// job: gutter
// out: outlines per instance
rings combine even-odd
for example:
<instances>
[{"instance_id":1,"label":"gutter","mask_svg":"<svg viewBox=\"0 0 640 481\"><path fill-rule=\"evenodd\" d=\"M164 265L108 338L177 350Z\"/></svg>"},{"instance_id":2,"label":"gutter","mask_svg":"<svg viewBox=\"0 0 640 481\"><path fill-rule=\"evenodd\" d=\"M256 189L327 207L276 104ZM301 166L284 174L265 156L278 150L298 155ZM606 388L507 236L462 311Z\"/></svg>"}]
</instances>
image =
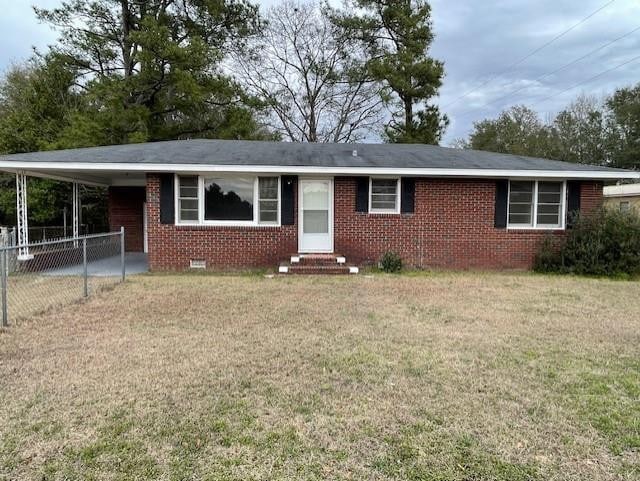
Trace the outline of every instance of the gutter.
<instances>
[{"instance_id":1,"label":"gutter","mask_svg":"<svg viewBox=\"0 0 640 481\"><path fill-rule=\"evenodd\" d=\"M154 173L158 172L183 173L207 173L212 172L241 173L317 175L353 175L358 176L381 175L458 178L534 178L607 180L626 179L640 179L640 172L625 170L604 170L600 171L576 170L557 170L481 169L408 168L368 167L336 167L290 166L238 165L183 164L135 163L31 162L19 161L0 161L0 170L7 170L11 171L22 170L31 172L44 171L62 176L68 171L97 172L127 172Z\"/></svg>"}]
</instances>

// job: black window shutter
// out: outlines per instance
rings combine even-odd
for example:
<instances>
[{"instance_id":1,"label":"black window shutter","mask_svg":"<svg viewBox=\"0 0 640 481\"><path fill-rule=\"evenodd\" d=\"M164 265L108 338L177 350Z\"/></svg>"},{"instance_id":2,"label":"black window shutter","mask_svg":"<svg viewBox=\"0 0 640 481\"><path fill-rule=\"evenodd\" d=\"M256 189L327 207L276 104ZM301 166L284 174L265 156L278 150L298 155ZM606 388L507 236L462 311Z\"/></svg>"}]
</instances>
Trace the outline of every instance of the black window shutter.
<instances>
[{"instance_id":1,"label":"black window shutter","mask_svg":"<svg viewBox=\"0 0 640 481\"><path fill-rule=\"evenodd\" d=\"M495 208L494 225L497 228L506 228L507 226L508 193L508 180L497 180L496 183Z\"/></svg>"},{"instance_id":2,"label":"black window shutter","mask_svg":"<svg viewBox=\"0 0 640 481\"><path fill-rule=\"evenodd\" d=\"M567 181L567 215L566 224L569 228L573 226L578 215L580 211L581 183L580 181Z\"/></svg>"},{"instance_id":3,"label":"black window shutter","mask_svg":"<svg viewBox=\"0 0 640 481\"><path fill-rule=\"evenodd\" d=\"M403 177L401 180L401 213L411 213L415 212L415 178Z\"/></svg>"},{"instance_id":4,"label":"black window shutter","mask_svg":"<svg viewBox=\"0 0 640 481\"><path fill-rule=\"evenodd\" d=\"M160 174L160 224L173 224L175 221L174 196L174 174L169 173L167 174Z\"/></svg>"},{"instance_id":5,"label":"black window shutter","mask_svg":"<svg viewBox=\"0 0 640 481\"><path fill-rule=\"evenodd\" d=\"M368 212L369 194L369 177L358 177L357 180L356 203L356 212Z\"/></svg>"},{"instance_id":6,"label":"black window shutter","mask_svg":"<svg viewBox=\"0 0 640 481\"><path fill-rule=\"evenodd\" d=\"M294 207L294 185L296 180L296 176L281 176L281 225L293 225L295 216Z\"/></svg>"}]
</instances>

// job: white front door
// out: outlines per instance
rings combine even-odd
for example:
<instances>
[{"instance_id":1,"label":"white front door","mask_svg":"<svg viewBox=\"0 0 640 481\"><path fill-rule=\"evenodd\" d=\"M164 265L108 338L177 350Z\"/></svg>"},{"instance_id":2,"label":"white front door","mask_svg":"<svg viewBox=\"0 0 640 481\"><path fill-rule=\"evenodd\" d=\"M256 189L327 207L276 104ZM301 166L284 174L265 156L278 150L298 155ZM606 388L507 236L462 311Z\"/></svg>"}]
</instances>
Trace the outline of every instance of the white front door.
<instances>
[{"instance_id":1,"label":"white front door","mask_svg":"<svg viewBox=\"0 0 640 481\"><path fill-rule=\"evenodd\" d=\"M299 183L299 251L304 253L321 252L333 252L333 181L329 179L301 179Z\"/></svg>"}]
</instances>

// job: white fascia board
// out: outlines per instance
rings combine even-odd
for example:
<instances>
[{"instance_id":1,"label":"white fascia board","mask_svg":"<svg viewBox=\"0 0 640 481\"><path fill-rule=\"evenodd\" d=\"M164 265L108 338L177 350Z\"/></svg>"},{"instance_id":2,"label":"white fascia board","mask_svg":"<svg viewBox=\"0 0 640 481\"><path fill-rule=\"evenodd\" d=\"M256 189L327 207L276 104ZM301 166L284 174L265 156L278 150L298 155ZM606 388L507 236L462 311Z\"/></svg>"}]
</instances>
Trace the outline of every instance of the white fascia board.
<instances>
[{"instance_id":1,"label":"white fascia board","mask_svg":"<svg viewBox=\"0 0 640 481\"><path fill-rule=\"evenodd\" d=\"M455 169L433 168L399 168L377 167L332 167L296 166L227 165L191 164L122 163L35 162L6 161L0 163L0 169L36 170L45 169L53 174L70 170L80 170L88 173L92 171L135 172L150 172L206 173L211 172L246 173L266 173L320 175L383 175L433 177L496 178L541 178L606 180L611 179L640 179L640 172L628 171L621 172L597 171L514 170L498 169Z\"/></svg>"},{"instance_id":2,"label":"white fascia board","mask_svg":"<svg viewBox=\"0 0 640 481\"><path fill-rule=\"evenodd\" d=\"M68 182L76 182L85 185L100 187L108 187L109 183L100 179L84 176L68 175L64 175L65 171L58 169L54 171L40 171L24 170L20 168L7 168L5 172L16 173L20 171L29 177L33 177ZM0 171L4 168L0 165Z\"/></svg>"}]
</instances>

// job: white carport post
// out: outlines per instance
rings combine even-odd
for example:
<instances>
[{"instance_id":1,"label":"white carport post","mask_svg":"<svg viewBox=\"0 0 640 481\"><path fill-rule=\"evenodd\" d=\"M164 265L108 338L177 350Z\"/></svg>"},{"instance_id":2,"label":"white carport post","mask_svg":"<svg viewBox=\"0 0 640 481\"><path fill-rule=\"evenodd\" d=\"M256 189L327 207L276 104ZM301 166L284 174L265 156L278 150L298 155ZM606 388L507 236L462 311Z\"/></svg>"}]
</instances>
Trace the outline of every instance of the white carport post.
<instances>
[{"instance_id":1,"label":"white carport post","mask_svg":"<svg viewBox=\"0 0 640 481\"><path fill-rule=\"evenodd\" d=\"M77 247L78 245L79 227L80 207L79 184L74 181L72 191L72 202L73 230L74 246Z\"/></svg>"},{"instance_id":2,"label":"white carport post","mask_svg":"<svg viewBox=\"0 0 640 481\"><path fill-rule=\"evenodd\" d=\"M16 187L17 209L17 233L18 255L18 260L28 260L34 257L29 254L29 241L28 218L28 207L26 174L19 170L16 174Z\"/></svg>"}]
</instances>

